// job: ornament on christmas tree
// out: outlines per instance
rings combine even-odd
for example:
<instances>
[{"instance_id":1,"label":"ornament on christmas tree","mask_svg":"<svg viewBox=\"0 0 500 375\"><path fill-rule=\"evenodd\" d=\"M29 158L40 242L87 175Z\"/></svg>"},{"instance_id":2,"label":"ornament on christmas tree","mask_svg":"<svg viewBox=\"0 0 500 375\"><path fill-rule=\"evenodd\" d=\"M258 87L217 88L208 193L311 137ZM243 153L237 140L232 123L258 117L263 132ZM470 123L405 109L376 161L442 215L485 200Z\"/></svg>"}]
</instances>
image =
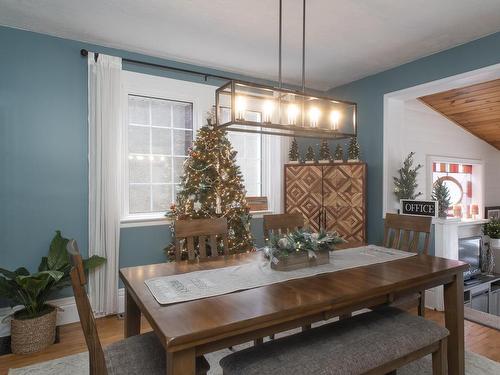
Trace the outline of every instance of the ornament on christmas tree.
<instances>
[{"instance_id":1,"label":"ornament on christmas tree","mask_svg":"<svg viewBox=\"0 0 500 375\"><path fill-rule=\"evenodd\" d=\"M295 164L299 163L299 153L298 146L297 142L295 138L293 138L290 148L289 153L289 161L291 164Z\"/></svg>"},{"instance_id":2,"label":"ornament on christmas tree","mask_svg":"<svg viewBox=\"0 0 500 375\"><path fill-rule=\"evenodd\" d=\"M201 210L202 206L201 202L199 201L197 201L193 203L193 208L195 212L199 212Z\"/></svg>"},{"instance_id":3,"label":"ornament on christmas tree","mask_svg":"<svg viewBox=\"0 0 500 375\"><path fill-rule=\"evenodd\" d=\"M253 241L249 227L250 219L249 208L246 201L242 175L236 163L236 155L223 129L211 126L204 126L198 132L192 149L184 165L184 171L176 199L176 203L166 215L172 219L178 220L225 217L228 223L228 234L229 254L251 251L253 247ZM170 260L175 259L175 246L172 244L165 249ZM223 248L222 240L218 244L219 253L222 253ZM187 251L183 248L183 258L187 258Z\"/></svg>"},{"instance_id":4,"label":"ornament on christmas tree","mask_svg":"<svg viewBox=\"0 0 500 375\"><path fill-rule=\"evenodd\" d=\"M451 204L451 198L449 190L441 177L434 183L432 195L432 199L438 202L438 216L441 218L447 218L447 212Z\"/></svg>"},{"instance_id":5,"label":"ornament on christmas tree","mask_svg":"<svg viewBox=\"0 0 500 375\"><path fill-rule=\"evenodd\" d=\"M419 169L423 166L419 164L413 169L413 157L415 153L411 152L405 159L402 167L398 171L400 177L393 177L394 183L394 193L398 200L405 199L414 199L422 195L421 191L417 193L416 192L418 185L416 181Z\"/></svg>"},{"instance_id":6,"label":"ornament on christmas tree","mask_svg":"<svg viewBox=\"0 0 500 375\"><path fill-rule=\"evenodd\" d=\"M357 141L357 137L352 137L350 140L348 148L348 162L357 162L359 161L360 151L360 147L358 142Z\"/></svg>"},{"instance_id":7,"label":"ornament on christmas tree","mask_svg":"<svg viewBox=\"0 0 500 375\"><path fill-rule=\"evenodd\" d=\"M307 150L307 152L305 156L305 163L307 164L311 164L315 163L315 154L312 146L309 146Z\"/></svg>"},{"instance_id":8,"label":"ornament on christmas tree","mask_svg":"<svg viewBox=\"0 0 500 375\"><path fill-rule=\"evenodd\" d=\"M329 163L331 158L331 155L328 142L326 139L322 139L319 152L319 162L322 163Z\"/></svg>"},{"instance_id":9,"label":"ornament on christmas tree","mask_svg":"<svg viewBox=\"0 0 500 375\"><path fill-rule=\"evenodd\" d=\"M342 145L339 143L338 143L335 150L334 155L334 162L337 163L342 163L344 162L343 157L344 157L344 153Z\"/></svg>"}]
</instances>

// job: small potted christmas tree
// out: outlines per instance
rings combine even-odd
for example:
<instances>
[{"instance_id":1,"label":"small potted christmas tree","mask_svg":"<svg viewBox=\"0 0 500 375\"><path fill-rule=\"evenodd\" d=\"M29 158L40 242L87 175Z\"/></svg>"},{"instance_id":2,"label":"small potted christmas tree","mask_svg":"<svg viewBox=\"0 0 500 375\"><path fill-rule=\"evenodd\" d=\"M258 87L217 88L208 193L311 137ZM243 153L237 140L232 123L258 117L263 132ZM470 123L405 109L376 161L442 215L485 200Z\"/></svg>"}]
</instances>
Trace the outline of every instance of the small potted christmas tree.
<instances>
[{"instance_id":1,"label":"small potted christmas tree","mask_svg":"<svg viewBox=\"0 0 500 375\"><path fill-rule=\"evenodd\" d=\"M343 163L344 161L343 156L344 158L344 153L342 145L340 144L341 143L337 144L334 154L334 163Z\"/></svg>"},{"instance_id":2,"label":"small potted christmas tree","mask_svg":"<svg viewBox=\"0 0 500 375\"><path fill-rule=\"evenodd\" d=\"M360 147L357 141L357 137L352 137L349 143L348 150L348 162L359 162L360 151Z\"/></svg>"},{"instance_id":3,"label":"small potted christmas tree","mask_svg":"<svg viewBox=\"0 0 500 375\"><path fill-rule=\"evenodd\" d=\"M319 154L319 163L329 163L331 158L330 150L329 148L328 141L325 139L324 138L321 142Z\"/></svg>"},{"instance_id":4,"label":"small potted christmas tree","mask_svg":"<svg viewBox=\"0 0 500 375\"><path fill-rule=\"evenodd\" d=\"M315 154L312 146L309 146L307 150L307 152L305 156L305 163L308 164L314 164L316 160L315 159Z\"/></svg>"},{"instance_id":5,"label":"small potted christmas tree","mask_svg":"<svg viewBox=\"0 0 500 375\"><path fill-rule=\"evenodd\" d=\"M399 177L393 177L394 185L394 193L398 200L396 207L399 211L400 207L400 199L415 199L423 194L421 192L415 193L418 186L416 181L418 172L423 166L419 164L415 167L413 167L413 158L414 152L411 152L405 159L402 167L398 171Z\"/></svg>"},{"instance_id":6,"label":"small potted christmas tree","mask_svg":"<svg viewBox=\"0 0 500 375\"><path fill-rule=\"evenodd\" d=\"M442 179L438 179L434 184L432 195L432 199L438 202L438 214L439 218L447 218L447 212L451 204L451 200L449 190Z\"/></svg>"},{"instance_id":7,"label":"small potted christmas tree","mask_svg":"<svg viewBox=\"0 0 500 375\"><path fill-rule=\"evenodd\" d=\"M295 138L293 138L290 148L289 153L289 163L292 164L298 164L299 162L299 153L298 146L297 142Z\"/></svg>"}]
</instances>

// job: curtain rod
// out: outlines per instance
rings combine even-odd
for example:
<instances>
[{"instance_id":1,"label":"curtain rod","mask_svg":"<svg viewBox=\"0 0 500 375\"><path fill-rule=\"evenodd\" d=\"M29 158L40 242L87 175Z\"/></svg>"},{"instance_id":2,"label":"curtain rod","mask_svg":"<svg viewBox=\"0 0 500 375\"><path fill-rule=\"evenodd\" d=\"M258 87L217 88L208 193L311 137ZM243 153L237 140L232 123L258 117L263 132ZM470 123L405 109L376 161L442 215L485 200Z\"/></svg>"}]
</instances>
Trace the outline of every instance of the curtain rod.
<instances>
[{"instance_id":1,"label":"curtain rod","mask_svg":"<svg viewBox=\"0 0 500 375\"><path fill-rule=\"evenodd\" d=\"M234 78L208 73L204 73L197 71L165 65L147 62L138 60L122 58L122 61L128 63L136 65L142 65L168 70L176 71L188 74L204 77L205 82L209 77L224 80L233 80ZM85 49L81 49L80 54L84 57L88 56L89 51ZM95 60L97 60L99 54L95 52Z\"/></svg>"}]
</instances>

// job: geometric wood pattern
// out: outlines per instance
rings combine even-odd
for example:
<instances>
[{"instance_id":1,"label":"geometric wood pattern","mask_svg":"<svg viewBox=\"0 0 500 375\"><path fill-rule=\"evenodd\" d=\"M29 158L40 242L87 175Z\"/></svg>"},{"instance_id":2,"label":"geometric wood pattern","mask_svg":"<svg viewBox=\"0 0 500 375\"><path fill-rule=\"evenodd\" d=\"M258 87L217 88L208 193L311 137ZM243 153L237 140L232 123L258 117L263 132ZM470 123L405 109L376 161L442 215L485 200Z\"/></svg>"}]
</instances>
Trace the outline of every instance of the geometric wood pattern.
<instances>
[{"instance_id":1,"label":"geometric wood pattern","mask_svg":"<svg viewBox=\"0 0 500 375\"><path fill-rule=\"evenodd\" d=\"M306 225L310 227L313 231L319 231L320 227L320 219L322 211L322 167L313 165L285 165L285 213L300 213L304 216Z\"/></svg>"},{"instance_id":2,"label":"geometric wood pattern","mask_svg":"<svg viewBox=\"0 0 500 375\"><path fill-rule=\"evenodd\" d=\"M366 238L365 234L366 222L365 196L366 172L366 165L362 163L351 163L329 166L325 166L323 170L323 203L326 213L325 227L327 231L335 231L349 243L348 247L365 244Z\"/></svg>"},{"instance_id":3,"label":"geometric wood pattern","mask_svg":"<svg viewBox=\"0 0 500 375\"><path fill-rule=\"evenodd\" d=\"M296 212L302 213L306 219L306 223L313 231L317 231L321 228L339 233L348 243L339 247L352 247L361 245L366 242L366 163L344 163L340 164L285 165L285 212L289 213Z\"/></svg>"},{"instance_id":4,"label":"geometric wood pattern","mask_svg":"<svg viewBox=\"0 0 500 375\"><path fill-rule=\"evenodd\" d=\"M456 124L500 150L500 79L495 80L425 96L418 98L423 102Z\"/></svg>"}]
</instances>

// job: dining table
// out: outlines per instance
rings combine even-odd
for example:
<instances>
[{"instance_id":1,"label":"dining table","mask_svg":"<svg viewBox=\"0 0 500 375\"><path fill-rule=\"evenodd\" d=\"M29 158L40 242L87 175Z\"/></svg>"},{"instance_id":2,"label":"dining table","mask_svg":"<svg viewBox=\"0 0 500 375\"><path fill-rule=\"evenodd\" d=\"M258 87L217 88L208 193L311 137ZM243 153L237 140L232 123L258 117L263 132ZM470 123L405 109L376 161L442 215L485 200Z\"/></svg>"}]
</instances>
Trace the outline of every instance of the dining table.
<instances>
[{"instance_id":1,"label":"dining table","mask_svg":"<svg viewBox=\"0 0 500 375\"><path fill-rule=\"evenodd\" d=\"M146 284L147 280L159 277L176 275L203 270L214 270L259 261L263 258L261 251L213 258L206 260L175 262L120 268L120 277L125 287L125 313L124 336L128 337L140 334L141 315L145 317L158 337L165 350L167 359L165 373L169 375L194 375L196 357L225 348L339 316L344 316L359 310L389 303L405 295L440 286L444 288L445 325L449 332L447 355L449 374L464 375L464 312L463 273L468 264L462 262L428 255L419 255L286 281L211 297L166 305L159 304Z\"/></svg>"}]
</instances>

